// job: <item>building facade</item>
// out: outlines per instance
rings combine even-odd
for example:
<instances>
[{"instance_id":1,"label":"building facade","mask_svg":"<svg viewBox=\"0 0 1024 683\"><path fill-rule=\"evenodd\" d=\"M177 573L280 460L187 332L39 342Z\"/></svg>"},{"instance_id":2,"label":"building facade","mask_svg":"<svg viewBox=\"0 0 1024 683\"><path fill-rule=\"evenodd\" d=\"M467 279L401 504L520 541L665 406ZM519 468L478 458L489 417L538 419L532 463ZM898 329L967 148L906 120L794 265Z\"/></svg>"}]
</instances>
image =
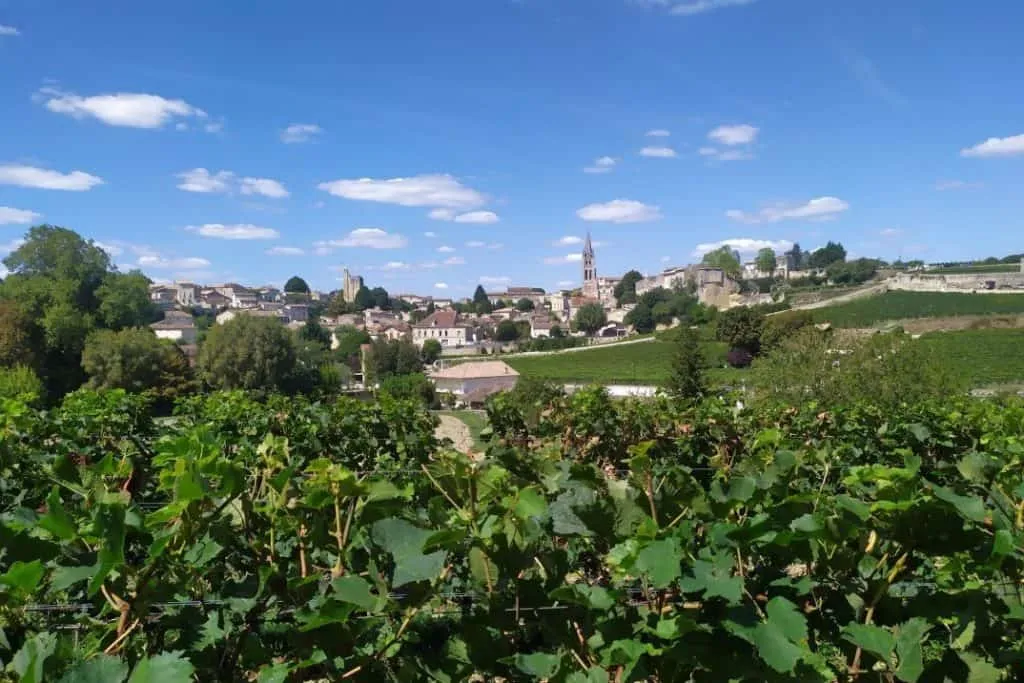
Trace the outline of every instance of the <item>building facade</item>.
<instances>
[{"instance_id":1,"label":"building facade","mask_svg":"<svg viewBox=\"0 0 1024 683\"><path fill-rule=\"evenodd\" d=\"M363 286L363 280L361 276L355 275L351 275L347 267L343 271L342 284L343 282L342 293L345 302L350 303L354 302L357 294Z\"/></svg>"},{"instance_id":2,"label":"building facade","mask_svg":"<svg viewBox=\"0 0 1024 683\"><path fill-rule=\"evenodd\" d=\"M598 300L600 299L600 291L597 274L595 255L589 231L588 231L582 254L583 282L582 291L583 296L587 298Z\"/></svg>"},{"instance_id":3,"label":"building facade","mask_svg":"<svg viewBox=\"0 0 1024 683\"><path fill-rule=\"evenodd\" d=\"M413 343L418 347L422 347L425 341L429 339L436 339L444 347L459 347L475 340L473 328L458 321L458 314L453 310L441 310L435 312L413 327Z\"/></svg>"}]
</instances>

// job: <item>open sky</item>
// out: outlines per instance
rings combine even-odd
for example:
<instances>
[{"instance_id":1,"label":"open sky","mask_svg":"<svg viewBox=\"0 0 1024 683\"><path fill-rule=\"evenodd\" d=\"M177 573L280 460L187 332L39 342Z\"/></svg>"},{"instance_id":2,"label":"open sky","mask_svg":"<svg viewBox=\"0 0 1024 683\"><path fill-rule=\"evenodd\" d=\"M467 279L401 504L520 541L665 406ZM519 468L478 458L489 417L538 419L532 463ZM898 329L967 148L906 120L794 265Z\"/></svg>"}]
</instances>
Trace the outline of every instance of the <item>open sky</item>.
<instances>
[{"instance_id":1,"label":"open sky","mask_svg":"<svg viewBox=\"0 0 1024 683\"><path fill-rule=\"evenodd\" d=\"M59 2L55 0L0 0L0 257L32 224L44 222L70 227L106 246L122 269L140 267L153 278L279 284L297 272L319 289L337 289L342 265L391 291L464 296L480 282L492 290L508 284L552 288L580 283L579 239L593 232L599 275L685 264L727 239L748 256L759 246L812 248L839 239L853 255L954 260L1024 251L1024 90L1021 86L1023 3L1015 1L845 0L375 0L371 2Z\"/></svg>"}]
</instances>

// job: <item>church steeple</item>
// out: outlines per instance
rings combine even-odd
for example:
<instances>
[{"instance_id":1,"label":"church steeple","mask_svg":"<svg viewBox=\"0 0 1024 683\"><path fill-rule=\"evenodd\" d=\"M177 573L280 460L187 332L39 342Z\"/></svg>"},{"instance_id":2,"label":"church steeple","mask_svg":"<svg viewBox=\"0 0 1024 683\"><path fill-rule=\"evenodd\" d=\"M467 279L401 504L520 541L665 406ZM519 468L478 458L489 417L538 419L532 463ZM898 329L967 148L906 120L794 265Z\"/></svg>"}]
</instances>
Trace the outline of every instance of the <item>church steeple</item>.
<instances>
[{"instance_id":1,"label":"church steeple","mask_svg":"<svg viewBox=\"0 0 1024 683\"><path fill-rule=\"evenodd\" d=\"M583 277L583 283L582 292L584 297L595 299L599 299L599 288L597 279L596 264L594 251L589 230L588 229L582 255Z\"/></svg>"}]
</instances>

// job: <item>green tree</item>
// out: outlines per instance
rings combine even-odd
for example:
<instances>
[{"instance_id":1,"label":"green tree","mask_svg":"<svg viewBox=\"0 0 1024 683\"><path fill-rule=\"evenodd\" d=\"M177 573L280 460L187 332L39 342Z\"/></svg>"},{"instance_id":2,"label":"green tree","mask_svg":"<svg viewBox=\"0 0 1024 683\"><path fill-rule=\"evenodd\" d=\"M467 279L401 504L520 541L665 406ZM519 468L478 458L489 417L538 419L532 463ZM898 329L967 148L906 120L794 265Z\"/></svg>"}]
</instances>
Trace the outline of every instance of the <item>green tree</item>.
<instances>
[{"instance_id":1,"label":"green tree","mask_svg":"<svg viewBox=\"0 0 1024 683\"><path fill-rule=\"evenodd\" d=\"M672 368L665 387L669 394L681 399L698 400L707 393L707 384L705 374L705 361L700 347L698 331L688 327L680 330L672 361Z\"/></svg>"},{"instance_id":2,"label":"green tree","mask_svg":"<svg viewBox=\"0 0 1024 683\"><path fill-rule=\"evenodd\" d=\"M733 250L728 246L723 246L705 254L702 260L703 264L722 269L729 278L737 279L740 277L741 269L741 265Z\"/></svg>"},{"instance_id":3,"label":"green tree","mask_svg":"<svg viewBox=\"0 0 1024 683\"><path fill-rule=\"evenodd\" d=\"M334 336L337 342L335 353L343 358L347 358L359 355L362 345L371 343L371 337L366 331L349 325L343 325L337 327L334 332Z\"/></svg>"},{"instance_id":4,"label":"green tree","mask_svg":"<svg viewBox=\"0 0 1024 683\"><path fill-rule=\"evenodd\" d=\"M497 326L495 330L495 340L502 342L508 342L515 341L519 336L519 330L515 324L515 323L509 320L502 320Z\"/></svg>"},{"instance_id":5,"label":"green tree","mask_svg":"<svg viewBox=\"0 0 1024 683\"><path fill-rule=\"evenodd\" d=\"M473 300L474 311L480 314L485 314L489 313L493 310L489 299L482 285L478 285L474 291Z\"/></svg>"},{"instance_id":6,"label":"green tree","mask_svg":"<svg viewBox=\"0 0 1024 683\"><path fill-rule=\"evenodd\" d=\"M734 349L742 349L755 356L759 352L761 331L764 324L764 315L749 307L741 306L721 312L718 317L715 334L717 339L727 343Z\"/></svg>"},{"instance_id":7,"label":"green tree","mask_svg":"<svg viewBox=\"0 0 1024 683\"><path fill-rule=\"evenodd\" d=\"M656 325L653 315L652 308L647 302L640 302L624 317L624 323L633 327L636 332L640 334L646 334L654 331Z\"/></svg>"},{"instance_id":8,"label":"green tree","mask_svg":"<svg viewBox=\"0 0 1024 683\"><path fill-rule=\"evenodd\" d=\"M356 311L362 311L373 308L375 302L371 290L364 286L358 290L353 303L353 306Z\"/></svg>"},{"instance_id":9,"label":"green tree","mask_svg":"<svg viewBox=\"0 0 1024 683\"><path fill-rule=\"evenodd\" d=\"M310 289L306 281L302 278L296 275L288 279L284 286L284 292L289 293L310 294Z\"/></svg>"},{"instance_id":10,"label":"green tree","mask_svg":"<svg viewBox=\"0 0 1024 683\"><path fill-rule=\"evenodd\" d=\"M757 252L755 260L756 267L763 273L767 273L769 277L773 276L777 266L777 258L775 252L770 248L763 248Z\"/></svg>"},{"instance_id":11,"label":"green tree","mask_svg":"<svg viewBox=\"0 0 1024 683\"><path fill-rule=\"evenodd\" d=\"M442 356L442 347L440 343L437 339L426 339L423 344L421 350L421 354L424 364L432 364Z\"/></svg>"},{"instance_id":12,"label":"green tree","mask_svg":"<svg viewBox=\"0 0 1024 683\"><path fill-rule=\"evenodd\" d=\"M200 377L207 386L219 389L242 389L270 391L287 389L296 367L296 343L292 334L278 320L247 315L239 315L226 323L214 326L209 332L206 340L200 350L198 366Z\"/></svg>"},{"instance_id":13,"label":"green tree","mask_svg":"<svg viewBox=\"0 0 1024 683\"><path fill-rule=\"evenodd\" d=\"M818 249L811 254L807 259L808 265L812 268L827 268L834 263L845 261L847 252L841 243L829 241L826 246Z\"/></svg>"},{"instance_id":14,"label":"green tree","mask_svg":"<svg viewBox=\"0 0 1024 683\"><path fill-rule=\"evenodd\" d=\"M549 333L551 338L559 339L565 337L565 334L561 326L557 324L551 326Z\"/></svg>"},{"instance_id":15,"label":"green tree","mask_svg":"<svg viewBox=\"0 0 1024 683\"><path fill-rule=\"evenodd\" d=\"M386 378L395 375L404 375L422 372L423 365L419 349L408 339L394 340L381 339L372 343L367 361L368 371L371 380L382 381Z\"/></svg>"},{"instance_id":16,"label":"green tree","mask_svg":"<svg viewBox=\"0 0 1024 683\"><path fill-rule=\"evenodd\" d=\"M573 321L573 326L575 330L582 331L589 335L593 335L602 327L607 323L607 317L603 307L600 304L594 303L582 305L577 311Z\"/></svg>"},{"instance_id":17,"label":"green tree","mask_svg":"<svg viewBox=\"0 0 1024 683\"><path fill-rule=\"evenodd\" d=\"M881 262L875 259L860 258L849 262L838 261L829 265L826 270L827 277L836 284L861 284L873 278L881 265Z\"/></svg>"},{"instance_id":18,"label":"green tree","mask_svg":"<svg viewBox=\"0 0 1024 683\"><path fill-rule=\"evenodd\" d=\"M19 365L12 367L0 367L0 402L4 399L16 399L29 404L36 404L43 396L44 388L42 382L32 369L23 365Z\"/></svg>"},{"instance_id":19,"label":"green tree","mask_svg":"<svg viewBox=\"0 0 1024 683\"><path fill-rule=\"evenodd\" d=\"M138 270L134 270L127 273L112 272L105 276L101 285L97 288L96 295L99 301L98 320L104 327L116 330L147 325L159 319L159 311L150 299L149 291L150 279Z\"/></svg>"},{"instance_id":20,"label":"green tree","mask_svg":"<svg viewBox=\"0 0 1024 683\"><path fill-rule=\"evenodd\" d=\"M121 389L132 392L155 390L163 397L172 397L184 394L191 388L191 375L187 361L180 349L169 340L160 340L149 328L127 328L119 331L107 330L98 330L89 335L82 356L82 366L89 378L88 384L91 388L104 390Z\"/></svg>"},{"instance_id":21,"label":"green tree","mask_svg":"<svg viewBox=\"0 0 1024 683\"><path fill-rule=\"evenodd\" d=\"M760 347L763 352L769 352L780 346L788 339L794 336L801 330L814 324L814 319L812 313L808 311L787 311L765 318L760 337Z\"/></svg>"},{"instance_id":22,"label":"green tree","mask_svg":"<svg viewBox=\"0 0 1024 683\"><path fill-rule=\"evenodd\" d=\"M516 309L521 312L530 312L535 310L535 306L534 302L530 299L526 298L520 298L516 304Z\"/></svg>"},{"instance_id":23,"label":"green tree","mask_svg":"<svg viewBox=\"0 0 1024 683\"><path fill-rule=\"evenodd\" d=\"M36 329L30 317L15 303L11 301L0 301L0 367L8 367L20 365L35 366L36 362L36 348L39 341L36 337Z\"/></svg>"},{"instance_id":24,"label":"green tree","mask_svg":"<svg viewBox=\"0 0 1024 683\"><path fill-rule=\"evenodd\" d=\"M397 400L410 400L422 402L425 406L430 407L434 405L436 398L436 393L434 385L422 372L402 375L395 375L385 378L381 383L380 392Z\"/></svg>"},{"instance_id":25,"label":"green tree","mask_svg":"<svg viewBox=\"0 0 1024 683\"><path fill-rule=\"evenodd\" d=\"M624 304L635 303L637 299L636 290L636 283L643 279L642 273L635 270L630 270L624 274L621 280L614 288L613 294L619 307Z\"/></svg>"},{"instance_id":26,"label":"green tree","mask_svg":"<svg viewBox=\"0 0 1024 683\"><path fill-rule=\"evenodd\" d=\"M391 301L389 293L382 287L374 287L370 292L372 299L372 307L381 309L382 310L391 310Z\"/></svg>"},{"instance_id":27,"label":"green tree","mask_svg":"<svg viewBox=\"0 0 1024 683\"><path fill-rule=\"evenodd\" d=\"M325 349L329 349L331 345L331 333L321 325L318 319L311 316L299 331L299 336L301 340L313 342Z\"/></svg>"}]
</instances>

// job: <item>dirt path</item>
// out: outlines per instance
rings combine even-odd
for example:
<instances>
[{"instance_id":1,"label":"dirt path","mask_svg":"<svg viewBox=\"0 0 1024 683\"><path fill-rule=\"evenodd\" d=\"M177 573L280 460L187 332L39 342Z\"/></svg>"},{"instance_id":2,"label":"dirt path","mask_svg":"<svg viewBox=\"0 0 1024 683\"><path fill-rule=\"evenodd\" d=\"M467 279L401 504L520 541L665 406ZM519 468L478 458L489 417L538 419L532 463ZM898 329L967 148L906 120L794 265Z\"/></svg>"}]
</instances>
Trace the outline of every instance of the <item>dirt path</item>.
<instances>
[{"instance_id":1,"label":"dirt path","mask_svg":"<svg viewBox=\"0 0 1024 683\"><path fill-rule=\"evenodd\" d=\"M473 440L469 428L464 422L454 417L447 415L439 415L440 423L435 431L435 436L439 439L450 439L453 443L456 450L463 453L471 453L473 450Z\"/></svg>"}]
</instances>

